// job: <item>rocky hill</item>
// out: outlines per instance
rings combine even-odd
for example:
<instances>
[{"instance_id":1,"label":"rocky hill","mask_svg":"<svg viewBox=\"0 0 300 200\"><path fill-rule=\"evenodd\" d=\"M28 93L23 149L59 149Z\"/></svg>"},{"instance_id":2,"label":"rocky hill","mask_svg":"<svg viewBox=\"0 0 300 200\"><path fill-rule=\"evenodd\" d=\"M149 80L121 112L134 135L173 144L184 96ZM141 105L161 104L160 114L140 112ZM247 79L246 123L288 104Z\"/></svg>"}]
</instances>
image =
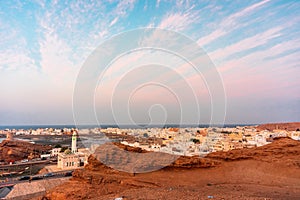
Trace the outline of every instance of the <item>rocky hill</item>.
<instances>
[{"instance_id":1,"label":"rocky hill","mask_svg":"<svg viewBox=\"0 0 300 200\"><path fill-rule=\"evenodd\" d=\"M198 157L199 156L189 157L173 155L159 152L148 152L137 147L132 147L128 146L118 143L109 143L100 146L94 153L95 160L99 160L99 165L94 162L86 167L87 169L92 170L99 170L98 167L101 164L117 170L132 173L143 173L157 170L166 167L173 168L171 167L184 168L205 168L215 166L221 162Z\"/></svg>"},{"instance_id":2,"label":"rocky hill","mask_svg":"<svg viewBox=\"0 0 300 200\"><path fill-rule=\"evenodd\" d=\"M232 161L249 159L256 160L264 161L281 162L283 159L287 162L293 162L300 167L300 151L299 144L300 142L289 138L281 137L283 138L274 138L273 142L267 145L255 148L236 149L226 152L214 152L209 154L206 158L213 159L228 161Z\"/></svg>"},{"instance_id":3,"label":"rocky hill","mask_svg":"<svg viewBox=\"0 0 300 200\"><path fill-rule=\"evenodd\" d=\"M271 131L277 129L283 130L294 131L299 130L300 132L300 122L290 122L288 123L274 123L262 124L257 126L257 130L261 131L262 130L267 130Z\"/></svg>"},{"instance_id":4,"label":"rocky hill","mask_svg":"<svg viewBox=\"0 0 300 200\"><path fill-rule=\"evenodd\" d=\"M136 160L125 154L121 154L113 148L121 150L127 149L127 152L139 152L139 154L144 156L151 153L145 152L140 149L119 145L118 147L106 146L106 150L100 148L95 155L89 157L89 164L82 170L76 170L73 174L73 178L67 183L49 191L43 198L48 200L81 199L113 199L119 197L126 199L204 199L212 198L217 199L300 199L300 142L287 138L279 138L272 143L266 146L249 149L237 150L226 152L220 152L209 154L206 158L192 157L179 157L168 166L154 172L142 173L128 173L119 171L105 165L101 161L107 162L113 158L110 164L115 166L126 165L123 169L127 169ZM165 154L153 154L158 158L151 166L159 165L166 155ZM149 164L139 165L140 167L149 166ZM99 155L100 151L104 155ZM146 159L142 162L150 161Z\"/></svg>"},{"instance_id":5,"label":"rocky hill","mask_svg":"<svg viewBox=\"0 0 300 200\"><path fill-rule=\"evenodd\" d=\"M8 140L4 140L0 145L0 162L7 162L16 161L24 159L30 159L40 157L41 152L46 152L52 149L50 148L52 147L48 146L40 145L18 140L11 140L13 141Z\"/></svg>"}]
</instances>

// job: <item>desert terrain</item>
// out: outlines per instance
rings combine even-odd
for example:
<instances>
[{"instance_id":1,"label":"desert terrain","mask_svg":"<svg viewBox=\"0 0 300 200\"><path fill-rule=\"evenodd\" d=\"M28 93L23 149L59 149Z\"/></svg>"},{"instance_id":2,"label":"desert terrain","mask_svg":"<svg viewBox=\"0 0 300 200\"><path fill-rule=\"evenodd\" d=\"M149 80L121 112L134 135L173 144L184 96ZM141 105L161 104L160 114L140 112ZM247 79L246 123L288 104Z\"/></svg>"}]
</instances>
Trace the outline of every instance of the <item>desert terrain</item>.
<instances>
[{"instance_id":1,"label":"desert terrain","mask_svg":"<svg viewBox=\"0 0 300 200\"><path fill-rule=\"evenodd\" d=\"M7 140L5 140L0 143L0 162L7 162L16 161L24 159L28 159L39 158L41 153L44 152L51 150L50 146L35 144L31 144L31 143L19 140L11 140L13 141Z\"/></svg>"},{"instance_id":2,"label":"desert terrain","mask_svg":"<svg viewBox=\"0 0 300 200\"><path fill-rule=\"evenodd\" d=\"M270 123L258 125L256 129L259 131L264 130L268 130L273 131L271 130L277 129L291 131L295 131L300 130L300 122L290 122L286 123Z\"/></svg>"},{"instance_id":3,"label":"desert terrain","mask_svg":"<svg viewBox=\"0 0 300 200\"><path fill-rule=\"evenodd\" d=\"M70 181L47 192L45 196L38 198L52 200L75 199L113 199L121 197L125 199L225 199L300 199L300 142L287 138L278 138L273 143L263 146L250 149L233 150L228 152L218 152L209 154L206 158L180 156L169 166L156 171L145 173L129 173L116 170L111 168L115 164L116 167L121 166L130 166L132 163L127 154L120 155L116 149L115 144L111 148L105 147L105 155L99 155L101 149L92 156L89 157L89 164L82 170L77 170L73 173L73 177ZM148 153L136 148L129 148L120 144L117 148L118 149L124 149L128 152L139 152L146 155ZM103 157L108 158L112 156L115 158L109 163L111 167L108 167L101 162ZM164 161L166 155L162 155L156 154L157 158L161 157ZM159 160L158 162L151 165L160 165ZM147 158L143 161L147 162Z\"/></svg>"}]
</instances>

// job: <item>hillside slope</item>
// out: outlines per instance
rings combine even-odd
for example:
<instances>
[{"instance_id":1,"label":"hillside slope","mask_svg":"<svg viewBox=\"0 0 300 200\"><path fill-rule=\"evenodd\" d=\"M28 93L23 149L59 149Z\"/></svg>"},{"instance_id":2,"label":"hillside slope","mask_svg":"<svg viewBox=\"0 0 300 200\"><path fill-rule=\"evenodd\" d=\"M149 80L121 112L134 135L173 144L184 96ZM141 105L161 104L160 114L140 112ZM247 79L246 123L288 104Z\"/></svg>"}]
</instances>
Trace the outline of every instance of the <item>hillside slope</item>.
<instances>
[{"instance_id":1,"label":"hillside slope","mask_svg":"<svg viewBox=\"0 0 300 200\"><path fill-rule=\"evenodd\" d=\"M241 150L235 150L228 152L219 152L208 155L207 158L187 157L181 157L168 167L154 172L136 174L121 172L110 168L102 164L99 160L92 156L89 159L89 163L84 170L78 170L74 172L71 181L48 192L44 199L54 200L73 199L113 199L119 197L126 199L208 199L208 198L221 199L300 199L300 142L292 140L288 138L281 138L276 140L272 143L263 147ZM139 151L136 149L130 149L130 151ZM205 161L205 165L201 164Z\"/></svg>"},{"instance_id":2,"label":"hillside slope","mask_svg":"<svg viewBox=\"0 0 300 200\"><path fill-rule=\"evenodd\" d=\"M17 161L19 160L31 158L35 158L40 157L40 153L48 151L52 148L49 146L34 144L27 142L18 140L8 141L10 140L5 140L0 143L0 161L3 162Z\"/></svg>"},{"instance_id":3,"label":"hillside slope","mask_svg":"<svg viewBox=\"0 0 300 200\"><path fill-rule=\"evenodd\" d=\"M289 122L287 123L272 123L262 124L257 126L257 130L261 131L262 130L267 130L271 131L276 129L292 131L300 130L300 122Z\"/></svg>"}]
</instances>

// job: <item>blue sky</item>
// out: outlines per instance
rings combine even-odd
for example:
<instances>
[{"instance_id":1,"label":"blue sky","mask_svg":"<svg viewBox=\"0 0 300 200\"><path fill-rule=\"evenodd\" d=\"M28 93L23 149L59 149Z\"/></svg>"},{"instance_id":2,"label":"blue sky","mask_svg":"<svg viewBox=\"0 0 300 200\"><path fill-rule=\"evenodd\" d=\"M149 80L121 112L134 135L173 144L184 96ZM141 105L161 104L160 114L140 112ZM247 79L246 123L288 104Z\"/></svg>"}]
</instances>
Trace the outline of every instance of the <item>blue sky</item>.
<instances>
[{"instance_id":1,"label":"blue sky","mask_svg":"<svg viewBox=\"0 0 300 200\"><path fill-rule=\"evenodd\" d=\"M207 53L221 75L226 93L227 99L227 110L225 123L255 123L289 121L300 121L300 37L300 2L296 0L253 0L245 1L241 0L231 1L204 0L196 1L136 1L132 0L126 1L21 1L0 1L0 91L0 124L73 124L72 105L72 96L76 78L82 65L96 47L116 34L137 28L154 27L176 31L189 37L199 44ZM113 119L108 119L104 122L110 123Z\"/></svg>"}]
</instances>

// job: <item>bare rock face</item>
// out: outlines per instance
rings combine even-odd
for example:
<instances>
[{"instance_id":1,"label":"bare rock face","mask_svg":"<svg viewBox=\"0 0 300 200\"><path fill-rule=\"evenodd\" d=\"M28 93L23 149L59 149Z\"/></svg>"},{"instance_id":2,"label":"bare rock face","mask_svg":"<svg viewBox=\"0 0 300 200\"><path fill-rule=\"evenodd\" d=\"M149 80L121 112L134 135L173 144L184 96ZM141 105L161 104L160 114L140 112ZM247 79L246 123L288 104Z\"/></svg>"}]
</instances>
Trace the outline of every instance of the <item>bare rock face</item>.
<instances>
[{"instance_id":1,"label":"bare rock face","mask_svg":"<svg viewBox=\"0 0 300 200\"><path fill-rule=\"evenodd\" d=\"M299 130L300 132L300 122L291 122L289 123L271 123L258 125L257 128L258 131L267 130L272 131L276 129L291 131L295 131Z\"/></svg>"},{"instance_id":2,"label":"bare rock face","mask_svg":"<svg viewBox=\"0 0 300 200\"><path fill-rule=\"evenodd\" d=\"M41 153L51 150L51 147L42 145L34 144L28 142L16 140L11 141L7 140L3 140L0 144L0 161L3 162L7 162L16 161L24 159L30 159L39 157Z\"/></svg>"},{"instance_id":3,"label":"bare rock face","mask_svg":"<svg viewBox=\"0 0 300 200\"><path fill-rule=\"evenodd\" d=\"M221 164L221 162L219 161L205 158L201 158L197 156L188 157L184 156L180 156L180 157L167 167L168 168L204 168L208 168L215 167Z\"/></svg>"},{"instance_id":4,"label":"bare rock face","mask_svg":"<svg viewBox=\"0 0 300 200\"><path fill-rule=\"evenodd\" d=\"M109 143L100 146L95 152L93 156L99 163L94 162L90 162L86 169L94 169L98 168L102 164L104 164L110 168L131 173L142 173L146 172L155 171L166 167L171 168L204 168L213 167L221 163L220 162L211 160L205 158L201 158L197 156L190 157L174 155L158 152L148 152L140 148L136 147L132 147L117 143Z\"/></svg>"}]
</instances>

